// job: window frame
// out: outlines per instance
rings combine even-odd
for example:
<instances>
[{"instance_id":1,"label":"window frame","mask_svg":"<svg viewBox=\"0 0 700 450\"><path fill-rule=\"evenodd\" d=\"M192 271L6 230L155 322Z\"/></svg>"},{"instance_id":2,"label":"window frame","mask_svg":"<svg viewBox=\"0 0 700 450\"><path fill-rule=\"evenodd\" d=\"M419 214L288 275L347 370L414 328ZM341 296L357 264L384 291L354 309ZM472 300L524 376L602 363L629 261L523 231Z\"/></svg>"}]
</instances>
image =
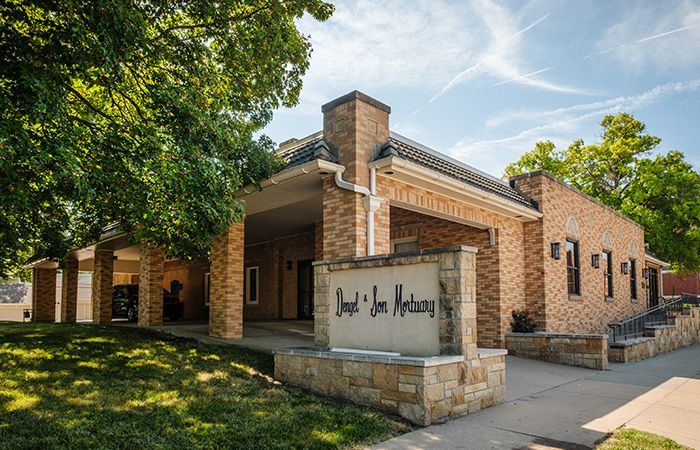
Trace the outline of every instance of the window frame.
<instances>
[{"instance_id":1,"label":"window frame","mask_svg":"<svg viewBox=\"0 0 700 450\"><path fill-rule=\"evenodd\" d=\"M260 271L259 266L250 266L245 268L244 285L244 297L246 305L257 305L259 302L260 294L259 289L259 285ZM252 301L250 297L251 293L250 285L251 287L251 272L255 269L255 288L256 298Z\"/></svg>"},{"instance_id":2,"label":"window frame","mask_svg":"<svg viewBox=\"0 0 700 450\"><path fill-rule=\"evenodd\" d=\"M204 299L204 305L209 307L210 303L210 295L211 277L211 273L206 271L203 275L203 279Z\"/></svg>"},{"instance_id":3,"label":"window frame","mask_svg":"<svg viewBox=\"0 0 700 450\"><path fill-rule=\"evenodd\" d=\"M567 290L569 296L577 297L581 295L581 276L580 269L581 271L580 258L580 248L579 241L568 238L565 240L566 244L565 251L566 257L567 279ZM568 248L569 244L573 244L573 253L572 258L573 265L569 265L569 252ZM569 274L574 273L574 291L571 290L571 285L569 282Z\"/></svg>"},{"instance_id":4,"label":"window frame","mask_svg":"<svg viewBox=\"0 0 700 450\"><path fill-rule=\"evenodd\" d=\"M629 262L630 266L630 298L635 301L638 300L637 279L637 270L636 259L630 258Z\"/></svg>"},{"instance_id":5,"label":"window frame","mask_svg":"<svg viewBox=\"0 0 700 450\"><path fill-rule=\"evenodd\" d=\"M610 299L614 298L614 288L613 281L614 283L613 272L613 258L612 251L608 250L603 250L602 255L603 253L605 261L604 272L604 291L605 297Z\"/></svg>"},{"instance_id":6,"label":"window frame","mask_svg":"<svg viewBox=\"0 0 700 450\"><path fill-rule=\"evenodd\" d=\"M392 253L397 253L396 250L396 245L399 244L413 243L414 241L416 244L416 250L420 249L419 246L419 237L417 236L408 236L410 237L406 237L394 239L393 238L390 242Z\"/></svg>"}]
</instances>

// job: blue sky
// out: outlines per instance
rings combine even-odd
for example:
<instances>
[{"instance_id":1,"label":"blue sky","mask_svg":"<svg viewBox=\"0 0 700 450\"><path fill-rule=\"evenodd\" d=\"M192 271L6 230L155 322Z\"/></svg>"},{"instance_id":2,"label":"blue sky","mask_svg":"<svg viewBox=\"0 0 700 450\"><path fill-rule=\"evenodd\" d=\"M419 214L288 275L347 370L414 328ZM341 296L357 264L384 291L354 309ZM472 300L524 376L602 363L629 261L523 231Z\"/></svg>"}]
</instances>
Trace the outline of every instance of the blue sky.
<instances>
[{"instance_id":1,"label":"blue sky","mask_svg":"<svg viewBox=\"0 0 700 450\"><path fill-rule=\"evenodd\" d=\"M700 1L579 1L537 0L528 2L464 1L357 1L337 1L335 15L323 24L306 17L298 22L302 32L309 35L314 49L298 107L279 110L264 132L277 142L310 134L322 128L320 105L356 88L391 106L391 129L397 132L499 177L505 166L533 147L538 140L549 139L564 147L577 137L593 143L600 134L599 122L604 115L627 110L646 123L648 131L662 139L659 151L681 150L698 170L700 166Z\"/></svg>"}]
</instances>

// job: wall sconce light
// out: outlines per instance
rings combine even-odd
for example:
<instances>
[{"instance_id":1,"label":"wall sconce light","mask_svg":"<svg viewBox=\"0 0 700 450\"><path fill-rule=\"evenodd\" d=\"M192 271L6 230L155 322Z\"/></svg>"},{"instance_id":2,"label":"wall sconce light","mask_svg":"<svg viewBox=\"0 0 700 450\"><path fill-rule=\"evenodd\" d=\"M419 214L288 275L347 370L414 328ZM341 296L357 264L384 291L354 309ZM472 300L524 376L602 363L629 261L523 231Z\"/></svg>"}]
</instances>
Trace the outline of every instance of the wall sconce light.
<instances>
[{"instance_id":1,"label":"wall sconce light","mask_svg":"<svg viewBox=\"0 0 700 450\"><path fill-rule=\"evenodd\" d=\"M555 242L551 243L551 257L556 260L560 260L561 258L561 244L558 242Z\"/></svg>"},{"instance_id":2,"label":"wall sconce light","mask_svg":"<svg viewBox=\"0 0 700 450\"><path fill-rule=\"evenodd\" d=\"M648 268L644 268L642 271L643 278L645 278L645 279L649 277L649 270Z\"/></svg>"},{"instance_id":3,"label":"wall sconce light","mask_svg":"<svg viewBox=\"0 0 700 450\"><path fill-rule=\"evenodd\" d=\"M621 272L626 275L628 274L629 263L625 261L621 263Z\"/></svg>"},{"instance_id":4,"label":"wall sconce light","mask_svg":"<svg viewBox=\"0 0 700 450\"><path fill-rule=\"evenodd\" d=\"M592 263L592 267L596 268L596 269L600 267L600 255L598 254L592 254L592 260L591 258Z\"/></svg>"},{"instance_id":5,"label":"wall sconce light","mask_svg":"<svg viewBox=\"0 0 700 450\"><path fill-rule=\"evenodd\" d=\"M286 262L286 266L288 271L292 270L293 264L291 260L287 260Z\"/></svg>"}]
</instances>

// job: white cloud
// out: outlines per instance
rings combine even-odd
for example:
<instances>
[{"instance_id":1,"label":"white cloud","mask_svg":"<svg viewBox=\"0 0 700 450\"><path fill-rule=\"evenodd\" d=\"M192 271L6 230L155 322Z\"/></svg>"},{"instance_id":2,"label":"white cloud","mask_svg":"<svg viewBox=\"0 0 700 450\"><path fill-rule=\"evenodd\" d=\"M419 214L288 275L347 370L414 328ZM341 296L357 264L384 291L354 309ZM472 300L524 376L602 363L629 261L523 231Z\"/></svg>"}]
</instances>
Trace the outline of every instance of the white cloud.
<instances>
[{"instance_id":1,"label":"white cloud","mask_svg":"<svg viewBox=\"0 0 700 450\"><path fill-rule=\"evenodd\" d=\"M523 28L519 28L519 19L507 9L494 3L485 0L479 2L475 12L483 25L489 39L485 50L475 58L473 63L448 81L430 100L431 103L459 84L471 79L480 74L484 74L502 81L491 86L513 82L545 90L565 93L588 94L583 90L533 77L552 68L535 71L525 68L532 64L525 59L523 46L519 45L525 33L547 19L549 12ZM521 75L529 71L528 75Z\"/></svg>"},{"instance_id":2,"label":"white cloud","mask_svg":"<svg viewBox=\"0 0 700 450\"><path fill-rule=\"evenodd\" d=\"M539 122L548 122L566 120L571 118L571 114L586 111L593 111L606 114L639 109L669 95L694 91L700 89L700 78L681 82L671 82L659 85L642 93L631 96L621 96L603 101L579 104L567 107L548 110L538 110L526 109L505 111L486 120L487 126L493 128L512 121L525 120Z\"/></svg>"},{"instance_id":3,"label":"white cloud","mask_svg":"<svg viewBox=\"0 0 700 450\"><path fill-rule=\"evenodd\" d=\"M358 0L351 2L337 2L335 14L327 21L319 23L307 16L299 21L300 30L309 36L313 48L310 70L304 78L303 102L315 103L317 112L320 97L327 101L342 89L357 88L369 91L387 88L403 88L436 86L461 68L470 58L478 43L479 30L470 25L474 23L470 5L423 0L408 4L399 0L381 1Z\"/></svg>"},{"instance_id":4,"label":"white cloud","mask_svg":"<svg viewBox=\"0 0 700 450\"><path fill-rule=\"evenodd\" d=\"M583 59L604 55L634 71L641 72L651 69L660 72L671 72L681 68L691 67L700 65L700 3L692 1L662 2L657 4L657 8L650 8L646 5L637 5L630 7L626 20L607 29L603 36L595 45L596 50Z\"/></svg>"},{"instance_id":5,"label":"white cloud","mask_svg":"<svg viewBox=\"0 0 700 450\"><path fill-rule=\"evenodd\" d=\"M479 73L489 75L493 83L511 82L556 92L584 93L578 89L538 78L539 74L525 56L528 48L520 44L532 30L551 19L546 11L534 12L528 7L523 7L525 18L499 4L486 0L470 2L449 2L433 0L420 0L408 3L401 0L374 1L358 0L337 3L336 11L328 21L320 23L307 16L299 21L300 30L309 36L313 49L310 69L304 78L301 105L294 112L317 113L318 105L336 96L339 91L357 88L371 92L387 88L397 89L404 88L431 89L444 92Z\"/></svg>"},{"instance_id":6,"label":"white cloud","mask_svg":"<svg viewBox=\"0 0 700 450\"><path fill-rule=\"evenodd\" d=\"M649 90L633 96L622 96L604 101L579 104L567 107L548 110L523 110L507 111L486 120L487 126L496 127L514 121L528 120L539 124L514 134L502 137L476 140L471 137L465 137L455 144L448 153L455 158L461 159L473 165L480 164L488 170L501 171L508 162L514 161L523 153L531 149L537 141L549 139L560 145L566 145L577 138L583 137L584 129L581 125L585 124L590 133L589 123L599 119L608 114L613 114L624 111L634 111L652 104L668 96L700 90L700 78L686 81L661 84Z\"/></svg>"}]
</instances>

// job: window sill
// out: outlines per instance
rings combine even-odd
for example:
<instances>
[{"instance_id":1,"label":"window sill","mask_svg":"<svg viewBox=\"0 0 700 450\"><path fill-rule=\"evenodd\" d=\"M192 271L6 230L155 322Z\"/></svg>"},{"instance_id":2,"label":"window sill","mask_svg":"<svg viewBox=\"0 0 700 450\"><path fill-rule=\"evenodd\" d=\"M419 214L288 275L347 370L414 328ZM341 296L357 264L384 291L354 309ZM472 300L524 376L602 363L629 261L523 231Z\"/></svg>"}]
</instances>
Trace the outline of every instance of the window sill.
<instances>
[{"instance_id":1,"label":"window sill","mask_svg":"<svg viewBox=\"0 0 700 450\"><path fill-rule=\"evenodd\" d=\"M614 301L614 297L612 297L606 296L605 299L606 302L612 302Z\"/></svg>"},{"instance_id":2,"label":"window sill","mask_svg":"<svg viewBox=\"0 0 700 450\"><path fill-rule=\"evenodd\" d=\"M568 298L572 301L579 301L583 299L584 298L580 295L574 294L569 294Z\"/></svg>"},{"instance_id":3,"label":"window sill","mask_svg":"<svg viewBox=\"0 0 700 450\"><path fill-rule=\"evenodd\" d=\"M631 303L635 304L639 303L639 300L634 298L632 298L631 301Z\"/></svg>"}]
</instances>

